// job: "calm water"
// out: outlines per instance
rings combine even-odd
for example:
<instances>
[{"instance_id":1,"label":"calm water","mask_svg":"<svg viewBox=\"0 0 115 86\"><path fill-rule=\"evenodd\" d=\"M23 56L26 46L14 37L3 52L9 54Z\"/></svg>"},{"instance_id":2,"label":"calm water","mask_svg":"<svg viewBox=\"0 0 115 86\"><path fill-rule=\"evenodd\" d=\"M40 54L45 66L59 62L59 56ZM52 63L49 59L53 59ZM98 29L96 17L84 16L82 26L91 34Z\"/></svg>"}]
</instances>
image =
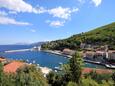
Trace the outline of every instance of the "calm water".
<instances>
[{"instance_id":1,"label":"calm water","mask_svg":"<svg viewBox=\"0 0 115 86\"><path fill-rule=\"evenodd\" d=\"M0 51L15 50L20 49L25 49L32 48L34 46L32 45L0 45Z\"/></svg>"},{"instance_id":2,"label":"calm water","mask_svg":"<svg viewBox=\"0 0 115 86\"><path fill-rule=\"evenodd\" d=\"M68 61L68 59L62 56L60 56L48 53L42 52L28 51L24 52L20 52L10 53L0 53L0 56L3 56L9 59L20 60L24 60L29 62L27 63L33 63L33 62L40 65L41 66L43 66L48 67L53 69L55 67L59 66L59 63L67 63ZM17 49L31 48L31 46L26 46L22 45L24 46L20 45L21 46L17 45L19 46L15 45L17 46L0 46L0 51L8 50ZM103 66L95 65L96 64L85 63L85 67L98 68L105 68Z\"/></svg>"},{"instance_id":3,"label":"calm water","mask_svg":"<svg viewBox=\"0 0 115 86\"><path fill-rule=\"evenodd\" d=\"M34 63L41 65L39 66L44 66L48 67L53 68L57 66L59 66L59 64L60 62L65 63L66 63L68 59L65 58L61 56L56 55L43 52L28 51L26 52L22 52L8 53L0 53L0 56L3 56L10 59L20 60L24 60L29 62L30 63L36 62Z\"/></svg>"}]
</instances>

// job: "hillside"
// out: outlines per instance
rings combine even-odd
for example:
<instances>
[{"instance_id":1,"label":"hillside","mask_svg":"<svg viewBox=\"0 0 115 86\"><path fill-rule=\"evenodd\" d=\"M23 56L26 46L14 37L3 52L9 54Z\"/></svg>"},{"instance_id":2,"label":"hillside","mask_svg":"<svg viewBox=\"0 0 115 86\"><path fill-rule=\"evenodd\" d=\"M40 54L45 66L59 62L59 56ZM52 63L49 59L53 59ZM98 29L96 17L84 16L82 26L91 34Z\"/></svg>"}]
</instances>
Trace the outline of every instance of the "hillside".
<instances>
[{"instance_id":1,"label":"hillside","mask_svg":"<svg viewBox=\"0 0 115 86\"><path fill-rule=\"evenodd\" d=\"M63 50L65 48L75 49L79 49L82 42L83 43L84 43L88 45L90 44L92 46L99 46L97 47L104 45L108 45L110 49L115 49L115 22L110 24L109 24L95 29L88 32L82 33L75 35L72 36L66 39L60 40L52 41L46 44L43 44L42 47L44 49L48 49L59 50Z\"/></svg>"}]
</instances>

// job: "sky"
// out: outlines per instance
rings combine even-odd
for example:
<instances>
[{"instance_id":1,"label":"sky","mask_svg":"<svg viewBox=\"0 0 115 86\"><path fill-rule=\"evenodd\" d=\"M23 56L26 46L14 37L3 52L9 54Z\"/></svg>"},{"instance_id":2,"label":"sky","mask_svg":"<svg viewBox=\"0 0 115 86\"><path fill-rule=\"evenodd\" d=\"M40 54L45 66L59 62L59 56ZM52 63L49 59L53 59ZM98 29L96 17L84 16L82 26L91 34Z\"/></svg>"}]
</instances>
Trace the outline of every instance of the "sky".
<instances>
[{"instance_id":1,"label":"sky","mask_svg":"<svg viewBox=\"0 0 115 86\"><path fill-rule=\"evenodd\" d=\"M43 41L48 41L66 38L71 36L82 32L86 32L96 28L110 23L115 22L115 0L0 0L0 44L6 44L25 43L31 43Z\"/></svg>"}]
</instances>

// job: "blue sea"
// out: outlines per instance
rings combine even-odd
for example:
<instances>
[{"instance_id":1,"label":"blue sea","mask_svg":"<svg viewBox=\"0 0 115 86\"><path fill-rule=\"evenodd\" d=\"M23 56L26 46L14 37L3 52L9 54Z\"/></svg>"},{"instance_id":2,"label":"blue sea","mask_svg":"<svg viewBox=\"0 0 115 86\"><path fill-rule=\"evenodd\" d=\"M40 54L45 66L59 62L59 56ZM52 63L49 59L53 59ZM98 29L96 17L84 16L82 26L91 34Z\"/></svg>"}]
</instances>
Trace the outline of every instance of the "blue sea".
<instances>
[{"instance_id":1,"label":"blue sea","mask_svg":"<svg viewBox=\"0 0 115 86\"><path fill-rule=\"evenodd\" d=\"M0 51L0 56L2 56L9 59L14 60L23 60L29 63L33 63L41 65L39 66L48 67L54 69L56 67L60 66L60 63L64 63L63 64L68 62L69 60L65 57L49 53L48 53L41 51L31 51L19 52L7 53L3 53L3 51L10 50L25 49L31 48L34 46L32 45L0 45L0 49L1 53ZM96 64L85 63L84 67L85 65L85 67L96 68L104 68L103 66L95 65Z\"/></svg>"},{"instance_id":2,"label":"blue sea","mask_svg":"<svg viewBox=\"0 0 115 86\"><path fill-rule=\"evenodd\" d=\"M34 47L34 45L0 45L0 51L3 52L1 51L13 50L22 49L26 49Z\"/></svg>"}]
</instances>

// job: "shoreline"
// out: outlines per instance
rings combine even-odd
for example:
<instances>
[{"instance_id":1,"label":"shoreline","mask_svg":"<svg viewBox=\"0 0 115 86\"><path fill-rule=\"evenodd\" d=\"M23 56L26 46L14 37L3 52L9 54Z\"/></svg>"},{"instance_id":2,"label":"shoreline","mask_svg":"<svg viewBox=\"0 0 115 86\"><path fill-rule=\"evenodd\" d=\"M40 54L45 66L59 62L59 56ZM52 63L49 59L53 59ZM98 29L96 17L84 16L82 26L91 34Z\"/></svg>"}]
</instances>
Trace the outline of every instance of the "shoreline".
<instances>
[{"instance_id":1,"label":"shoreline","mask_svg":"<svg viewBox=\"0 0 115 86\"><path fill-rule=\"evenodd\" d=\"M115 69L115 65L103 63L89 60L85 60L84 58L84 62L91 63L91 64L95 64L103 66L108 69ZM72 56L63 54L63 53L59 51L47 50L40 50L40 51L52 54L59 55L57 56L62 56L68 59L72 58ZM22 49L21 51L19 50L15 50L16 51L18 52L22 52L26 50L31 50L29 49ZM12 53L12 51L13 50L9 50L9 52L3 52L6 53ZM13 51L14 52L14 49Z\"/></svg>"},{"instance_id":2,"label":"shoreline","mask_svg":"<svg viewBox=\"0 0 115 86\"><path fill-rule=\"evenodd\" d=\"M103 63L95 61L87 60L84 59L84 62L91 63L91 64L95 64L103 66L108 69L115 69L115 65ZM73 57L69 55L65 55L59 52L54 51L50 50L41 50L44 52L53 54L66 57L69 59L70 58L71 58Z\"/></svg>"},{"instance_id":3,"label":"shoreline","mask_svg":"<svg viewBox=\"0 0 115 86\"><path fill-rule=\"evenodd\" d=\"M94 61L89 60L85 60L84 58L84 62L91 63L91 64L95 64L103 66L108 69L115 69L115 65L103 63Z\"/></svg>"},{"instance_id":4,"label":"shoreline","mask_svg":"<svg viewBox=\"0 0 115 86\"><path fill-rule=\"evenodd\" d=\"M72 58L72 56L71 55L67 55L63 54L60 52L58 52L50 50L40 50L44 52L53 54L66 57L68 58Z\"/></svg>"}]
</instances>

